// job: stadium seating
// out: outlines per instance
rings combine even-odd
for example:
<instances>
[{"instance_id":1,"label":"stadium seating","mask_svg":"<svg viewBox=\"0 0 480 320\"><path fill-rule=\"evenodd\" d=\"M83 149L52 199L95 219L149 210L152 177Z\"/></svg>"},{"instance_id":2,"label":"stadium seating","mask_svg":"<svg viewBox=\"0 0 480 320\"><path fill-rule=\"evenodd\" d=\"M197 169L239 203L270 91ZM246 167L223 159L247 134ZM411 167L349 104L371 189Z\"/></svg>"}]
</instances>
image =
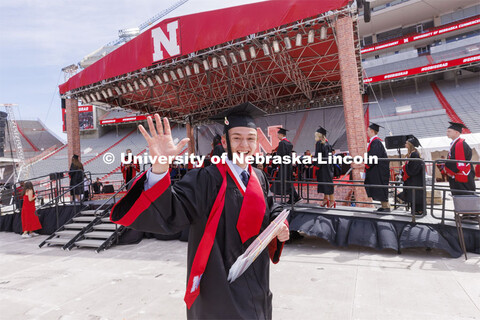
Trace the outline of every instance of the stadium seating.
<instances>
[{"instance_id":1,"label":"stadium seating","mask_svg":"<svg viewBox=\"0 0 480 320\"><path fill-rule=\"evenodd\" d=\"M480 132L480 117L478 113L478 108L480 105L480 79L477 77L466 78L458 80L458 87L455 86L455 82L452 80L446 80L436 81L437 85L446 99L468 128L473 132Z\"/></svg>"},{"instance_id":2,"label":"stadium seating","mask_svg":"<svg viewBox=\"0 0 480 320\"><path fill-rule=\"evenodd\" d=\"M81 146L82 154L81 159L86 171L92 172L92 175L102 177L115 170L120 164L120 155L130 148L135 156L147 147L145 140L139 131L133 126L128 126L118 130L118 136L116 130L111 130L98 139L81 139ZM33 164L31 169L32 175L36 177L44 175L54 172L64 171L68 170L68 148L64 148L47 159L47 161L41 161ZM175 139L182 139L187 136L184 128L176 127L172 127L172 133ZM106 164L103 159L103 155L107 152L112 153L115 157L115 161L111 164ZM117 175L114 179L121 179L121 175Z\"/></svg>"},{"instance_id":3,"label":"stadium seating","mask_svg":"<svg viewBox=\"0 0 480 320\"><path fill-rule=\"evenodd\" d=\"M383 96L377 86L375 86L374 92L369 94L370 108L370 118L372 121L377 118L393 116L397 115L396 108L399 107L410 105L413 113L442 109L442 107L429 84L424 82L418 83L418 95L413 84L400 86L394 83L390 86L386 84L382 86ZM378 99L378 103L374 102Z\"/></svg>"}]
</instances>

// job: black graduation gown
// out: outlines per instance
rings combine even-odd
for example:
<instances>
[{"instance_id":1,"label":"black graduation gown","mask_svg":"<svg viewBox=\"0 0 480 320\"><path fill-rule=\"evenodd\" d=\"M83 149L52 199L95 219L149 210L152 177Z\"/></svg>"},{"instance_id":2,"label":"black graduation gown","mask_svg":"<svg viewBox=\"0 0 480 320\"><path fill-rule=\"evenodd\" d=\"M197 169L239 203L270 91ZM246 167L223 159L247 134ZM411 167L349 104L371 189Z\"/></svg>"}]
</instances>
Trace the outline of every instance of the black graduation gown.
<instances>
[{"instance_id":1,"label":"black graduation gown","mask_svg":"<svg viewBox=\"0 0 480 320\"><path fill-rule=\"evenodd\" d=\"M389 161L381 161L382 158L387 158L387 154L385 148L380 140L376 138L370 145L370 149L368 152L368 156L372 156L376 155L379 159L378 164L370 164L368 169L366 167L365 188L368 196L374 200L381 201L388 201L388 188L370 187L366 186L369 184L376 185L389 185Z\"/></svg>"},{"instance_id":2,"label":"black graduation gown","mask_svg":"<svg viewBox=\"0 0 480 320\"><path fill-rule=\"evenodd\" d=\"M71 195L79 195L83 194L84 190L84 185L80 184L83 180L84 176L84 172L78 168L72 163L69 170L70 184L70 188L76 186L75 188L70 191Z\"/></svg>"},{"instance_id":3,"label":"black graduation gown","mask_svg":"<svg viewBox=\"0 0 480 320\"><path fill-rule=\"evenodd\" d=\"M286 183L282 188L282 181L293 181L292 170L292 164L281 164L279 166L277 175L275 180L276 180L272 187L275 194L280 195L291 195L292 189L292 183ZM289 140L284 139L279 142L276 154L282 157L286 155L292 156L293 145Z\"/></svg>"},{"instance_id":4,"label":"black graduation gown","mask_svg":"<svg viewBox=\"0 0 480 320\"><path fill-rule=\"evenodd\" d=\"M456 181L453 177L448 177L450 189L465 190L476 191L475 180L474 182L475 176L475 172L474 167L475 166L471 165L471 170L468 177L468 181L464 183ZM472 150L468 144L463 140L463 146L464 150L465 160L470 161L472 157ZM447 161L445 165L447 168L454 172L458 172L458 170L456 162L449 162ZM456 146L459 141L458 140L450 147L450 155L449 159L456 160L455 151ZM472 193L467 193L459 191L451 191L452 195L472 195Z\"/></svg>"},{"instance_id":5,"label":"black graduation gown","mask_svg":"<svg viewBox=\"0 0 480 320\"><path fill-rule=\"evenodd\" d=\"M318 166L319 168L316 173L317 178L317 182L326 182L333 183L333 177L334 169L332 164L319 164ZM321 141L317 141L316 143L314 156L317 158L317 161L323 160L327 160L328 156L332 151L332 148L327 141L324 145ZM323 193L327 195L330 195L334 193L334 185L321 185L319 184L317 188L317 193Z\"/></svg>"},{"instance_id":6,"label":"black graduation gown","mask_svg":"<svg viewBox=\"0 0 480 320\"><path fill-rule=\"evenodd\" d=\"M228 271L238 257L243 253L255 238L254 236L242 245L236 226L243 199L233 179L227 174L227 187L225 197L225 206L220 219L214 242L207 265L200 283L200 294L187 312L187 319L272 319L272 294L269 288L269 252L263 251L245 273L230 285L227 280ZM116 204L111 213L111 220L137 230L141 231L165 234L175 234L190 226L188 242L187 275L188 280L196 251L203 235L208 217L221 185L223 178L215 165L204 168L190 170L180 181L171 186L168 179L164 178L148 190L144 191L145 174L138 178L128 193ZM262 171L254 168L264 191L266 210L261 228L262 232L281 210L280 206L274 203L273 196L268 187L268 180ZM270 252L273 261L277 263L283 246L277 239L276 249Z\"/></svg>"},{"instance_id":7,"label":"black graduation gown","mask_svg":"<svg viewBox=\"0 0 480 320\"><path fill-rule=\"evenodd\" d=\"M405 171L409 178L403 182L405 186L417 186L424 187L424 172L423 167L421 162L415 161L408 161L405 166ZM425 194L423 190L415 190L415 211L424 211L424 204ZM413 199L413 194L412 189L405 189L405 200L412 205ZM415 151L411 153L410 158L420 158L419 153Z\"/></svg>"},{"instance_id":8,"label":"black graduation gown","mask_svg":"<svg viewBox=\"0 0 480 320\"><path fill-rule=\"evenodd\" d=\"M220 143L216 145L215 145L212 152L212 156L216 156L214 155L221 157L222 155L225 151L222 145Z\"/></svg>"}]
</instances>

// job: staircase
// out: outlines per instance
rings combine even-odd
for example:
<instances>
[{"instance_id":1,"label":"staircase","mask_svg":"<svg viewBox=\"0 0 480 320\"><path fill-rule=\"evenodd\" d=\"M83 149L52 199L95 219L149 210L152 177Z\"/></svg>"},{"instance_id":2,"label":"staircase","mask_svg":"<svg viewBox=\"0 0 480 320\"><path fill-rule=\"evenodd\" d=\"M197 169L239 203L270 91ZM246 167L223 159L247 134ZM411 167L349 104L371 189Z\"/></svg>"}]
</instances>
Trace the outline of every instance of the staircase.
<instances>
[{"instance_id":1,"label":"staircase","mask_svg":"<svg viewBox=\"0 0 480 320\"><path fill-rule=\"evenodd\" d=\"M55 245L62 246L62 250L70 250L75 247L85 247L94 248L97 254L102 250L106 250L116 242L125 229L123 226L117 225L110 221L109 217L111 206L104 210L82 210L68 222L56 231L39 245L39 247L46 245L50 246Z\"/></svg>"}]
</instances>

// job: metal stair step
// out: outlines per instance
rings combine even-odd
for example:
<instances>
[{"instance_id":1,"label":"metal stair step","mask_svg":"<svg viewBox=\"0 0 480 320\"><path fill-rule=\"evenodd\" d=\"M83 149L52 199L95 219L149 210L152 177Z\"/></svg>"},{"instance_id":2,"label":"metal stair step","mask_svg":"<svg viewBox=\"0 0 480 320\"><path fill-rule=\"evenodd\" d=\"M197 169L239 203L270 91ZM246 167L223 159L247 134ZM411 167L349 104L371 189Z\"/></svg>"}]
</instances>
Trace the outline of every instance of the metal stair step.
<instances>
[{"instance_id":1,"label":"metal stair step","mask_svg":"<svg viewBox=\"0 0 480 320\"><path fill-rule=\"evenodd\" d=\"M85 215L94 215L96 210L85 210L80 212L82 213L80 214Z\"/></svg>"},{"instance_id":2,"label":"metal stair step","mask_svg":"<svg viewBox=\"0 0 480 320\"><path fill-rule=\"evenodd\" d=\"M73 221L84 222L90 222L92 221L97 217L93 216L78 216L80 217L75 217L74 216Z\"/></svg>"},{"instance_id":3,"label":"metal stair step","mask_svg":"<svg viewBox=\"0 0 480 320\"><path fill-rule=\"evenodd\" d=\"M64 245L70 241L72 239L62 238L54 238L46 240L46 243L50 244L59 245Z\"/></svg>"},{"instance_id":4,"label":"metal stair step","mask_svg":"<svg viewBox=\"0 0 480 320\"><path fill-rule=\"evenodd\" d=\"M88 225L88 223L72 223L64 225L65 228L68 229L82 229Z\"/></svg>"},{"instance_id":5,"label":"metal stair step","mask_svg":"<svg viewBox=\"0 0 480 320\"><path fill-rule=\"evenodd\" d=\"M104 217L106 218L102 218L101 221L104 222L111 223L111 221L109 217Z\"/></svg>"},{"instance_id":6,"label":"metal stair step","mask_svg":"<svg viewBox=\"0 0 480 320\"><path fill-rule=\"evenodd\" d=\"M85 237L87 238L91 238L108 239L113 233L114 232L105 231L92 231L94 232L89 232L84 234Z\"/></svg>"},{"instance_id":7,"label":"metal stair step","mask_svg":"<svg viewBox=\"0 0 480 320\"><path fill-rule=\"evenodd\" d=\"M75 242L75 245L79 246L90 247L94 247L96 248L102 245L105 241L106 240L94 240L89 239L85 240L82 240Z\"/></svg>"},{"instance_id":8,"label":"metal stair step","mask_svg":"<svg viewBox=\"0 0 480 320\"><path fill-rule=\"evenodd\" d=\"M95 225L94 224L93 229L98 230L109 230L113 231L116 230L116 225L112 223L108 224L104 223L102 224Z\"/></svg>"},{"instance_id":9,"label":"metal stair step","mask_svg":"<svg viewBox=\"0 0 480 320\"><path fill-rule=\"evenodd\" d=\"M65 237L69 237L71 238L79 233L79 231L73 230L64 230L60 231L54 232L56 233L54 234Z\"/></svg>"}]
</instances>

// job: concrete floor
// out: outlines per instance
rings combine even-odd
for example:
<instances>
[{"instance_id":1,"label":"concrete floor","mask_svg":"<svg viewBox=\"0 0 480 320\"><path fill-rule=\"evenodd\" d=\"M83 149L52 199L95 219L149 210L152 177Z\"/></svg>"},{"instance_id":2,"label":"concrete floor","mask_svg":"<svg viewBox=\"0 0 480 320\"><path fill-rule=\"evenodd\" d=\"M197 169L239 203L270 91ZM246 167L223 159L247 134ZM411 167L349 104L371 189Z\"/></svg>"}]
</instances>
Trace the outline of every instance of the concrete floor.
<instances>
[{"instance_id":1,"label":"concrete floor","mask_svg":"<svg viewBox=\"0 0 480 320\"><path fill-rule=\"evenodd\" d=\"M348 248L335 248L321 239L307 238L286 247L280 264L271 266L271 289L274 295L274 319L436 319L480 319L480 255L470 254L467 262L463 258L453 259L439 251L406 250L400 255L392 251L378 251L358 247ZM68 252L56 247L37 248L44 236L24 240L18 234L1 232L0 240L0 319L65 319L185 319L185 307L183 301L186 272L186 243L175 241L144 240L138 245L118 246L98 254L89 249L78 249Z\"/></svg>"}]
</instances>

